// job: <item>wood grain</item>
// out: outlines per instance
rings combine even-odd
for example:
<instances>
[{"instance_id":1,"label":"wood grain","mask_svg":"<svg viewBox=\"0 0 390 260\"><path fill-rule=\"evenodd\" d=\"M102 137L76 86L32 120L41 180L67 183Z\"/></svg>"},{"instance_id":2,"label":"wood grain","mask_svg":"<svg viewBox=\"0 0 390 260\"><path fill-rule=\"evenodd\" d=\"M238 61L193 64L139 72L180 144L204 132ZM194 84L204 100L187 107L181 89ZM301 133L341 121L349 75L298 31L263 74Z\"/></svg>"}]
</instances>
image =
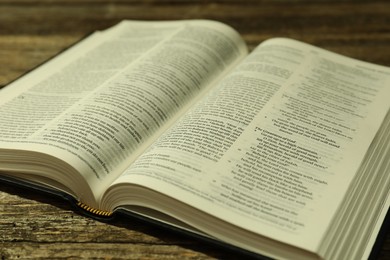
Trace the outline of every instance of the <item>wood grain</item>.
<instances>
[{"instance_id":1,"label":"wood grain","mask_svg":"<svg viewBox=\"0 0 390 260\"><path fill-rule=\"evenodd\" d=\"M212 1L195 1L147 0L143 1L113 0L0 0L0 88L95 30L105 29L124 19L147 20L208 19L222 21L234 27L244 38L251 49L264 40L271 37L289 37L304 41L346 55L367 61L390 66L390 1L347 1L327 0L317 1L299 0L289 1L285 0L243 1L234 0ZM81 216L67 202L42 194L0 184L0 259L198 259L235 259L243 256L222 248L153 226L137 220L120 217L109 224ZM390 238L388 234L386 241L381 250L379 259L390 259Z\"/></svg>"},{"instance_id":2,"label":"wood grain","mask_svg":"<svg viewBox=\"0 0 390 260\"><path fill-rule=\"evenodd\" d=\"M12 187L1 185L0 190L0 259L83 259L87 258L100 259L179 259L196 259L223 258L230 256L241 256L236 253L226 251L201 241L194 240L179 234L171 232L159 227L130 218L119 216L108 223L98 221L80 214L67 202L54 197L48 197L44 194L31 191L16 187Z\"/></svg>"}]
</instances>

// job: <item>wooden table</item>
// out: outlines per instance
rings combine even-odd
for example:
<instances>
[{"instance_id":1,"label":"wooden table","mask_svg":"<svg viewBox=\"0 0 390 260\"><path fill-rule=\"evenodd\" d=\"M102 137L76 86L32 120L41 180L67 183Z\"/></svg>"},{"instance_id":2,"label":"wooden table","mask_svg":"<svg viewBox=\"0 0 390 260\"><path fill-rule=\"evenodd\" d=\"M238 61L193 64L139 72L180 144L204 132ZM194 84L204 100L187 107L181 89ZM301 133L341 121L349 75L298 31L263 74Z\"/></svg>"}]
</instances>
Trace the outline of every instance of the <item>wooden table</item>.
<instances>
[{"instance_id":1,"label":"wooden table","mask_svg":"<svg viewBox=\"0 0 390 260\"><path fill-rule=\"evenodd\" d=\"M277 36L292 37L321 47L363 60L390 66L390 1L325 1L284 0L244 1L186 1L150 0L146 1L106 0L43 0L39 1L19 0L0 0L0 88L94 30L106 28L124 19L165 20L204 18L218 20L229 24L238 30L244 37L251 49L266 38ZM94 258L103 259L177 258L184 259L237 258L241 255L208 244L131 219L119 218L109 224L97 221L77 214L69 204L59 199L9 186L0 183L0 259L64 259ZM388 235L380 253L380 259L390 259L390 236Z\"/></svg>"}]
</instances>

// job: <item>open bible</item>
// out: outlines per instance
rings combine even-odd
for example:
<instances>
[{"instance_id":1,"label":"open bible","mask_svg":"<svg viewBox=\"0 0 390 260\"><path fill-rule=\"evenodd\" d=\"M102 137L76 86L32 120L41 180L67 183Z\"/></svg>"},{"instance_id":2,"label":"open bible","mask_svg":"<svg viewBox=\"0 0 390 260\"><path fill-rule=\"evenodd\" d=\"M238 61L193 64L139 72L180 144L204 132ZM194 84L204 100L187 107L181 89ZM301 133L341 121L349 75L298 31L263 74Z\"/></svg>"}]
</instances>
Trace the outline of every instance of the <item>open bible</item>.
<instances>
[{"instance_id":1,"label":"open bible","mask_svg":"<svg viewBox=\"0 0 390 260\"><path fill-rule=\"evenodd\" d=\"M243 39L231 28L219 22L203 20L160 22L125 21L106 30L94 33L42 65L11 83L0 91L0 177L3 181L21 183L73 198L80 207L98 216L109 217L116 212L127 212L256 254L277 258L308 259L357 259L368 257L389 208L390 176L390 69L345 57L295 40L280 38L266 40L249 54Z\"/></svg>"}]
</instances>

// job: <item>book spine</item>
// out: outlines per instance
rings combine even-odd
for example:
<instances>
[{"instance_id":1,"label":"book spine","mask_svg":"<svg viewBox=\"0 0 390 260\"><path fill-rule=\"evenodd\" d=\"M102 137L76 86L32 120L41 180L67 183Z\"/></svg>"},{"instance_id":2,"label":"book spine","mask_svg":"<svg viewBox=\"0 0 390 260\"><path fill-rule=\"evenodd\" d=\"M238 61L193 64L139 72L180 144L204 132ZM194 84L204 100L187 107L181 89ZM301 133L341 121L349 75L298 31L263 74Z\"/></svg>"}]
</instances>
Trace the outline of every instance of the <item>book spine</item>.
<instances>
[{"instance_id":1,"label":"book spine","mask_svg":"<svg viewBox=\"0 0 390 260\"><path fill-rule=\"evenodd\" d=\"M80 208L88 212L101 217L111 217L113 214L113 212L100 210L98 209L93 208L79 201L78 200L77 204Z\"/></svg>"}]
</instances>

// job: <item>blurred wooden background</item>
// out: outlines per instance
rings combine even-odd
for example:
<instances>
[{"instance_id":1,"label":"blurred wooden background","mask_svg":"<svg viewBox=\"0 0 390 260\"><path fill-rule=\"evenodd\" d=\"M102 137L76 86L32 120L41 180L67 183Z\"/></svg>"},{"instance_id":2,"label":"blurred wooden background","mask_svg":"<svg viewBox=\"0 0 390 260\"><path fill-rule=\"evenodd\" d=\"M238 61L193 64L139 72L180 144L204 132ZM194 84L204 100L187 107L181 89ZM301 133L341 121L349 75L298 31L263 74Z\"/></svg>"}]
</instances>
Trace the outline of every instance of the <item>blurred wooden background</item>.
<instances>
[{"instance_id":1,"label":"blurred wooden background","mask_svg":"<svg viewBox=\"0 0 390 260\"><path fill-rule=\"evenodd\" d=\"M109 27L124 19L146 20L215 19L229 24L241 33L251 49L265 39L277 36L291 37L330 50L356 58L384 65L390 66L390 1L374 1L290 0L236 1L232 0L210 1L189 1L147 0L143 1L121 0L0 0L0 88L93 31ZM211 258L234 259L241 256L227 250L171 232L154 227L136 220L120 218L109 224L100 222L77 214L69 204L56 198L0 184L0 259L77 259L82 258L105 259L207 259ZM390 259L390 235L381 248L379 259Z\"/></svg>"}]
</instances>

